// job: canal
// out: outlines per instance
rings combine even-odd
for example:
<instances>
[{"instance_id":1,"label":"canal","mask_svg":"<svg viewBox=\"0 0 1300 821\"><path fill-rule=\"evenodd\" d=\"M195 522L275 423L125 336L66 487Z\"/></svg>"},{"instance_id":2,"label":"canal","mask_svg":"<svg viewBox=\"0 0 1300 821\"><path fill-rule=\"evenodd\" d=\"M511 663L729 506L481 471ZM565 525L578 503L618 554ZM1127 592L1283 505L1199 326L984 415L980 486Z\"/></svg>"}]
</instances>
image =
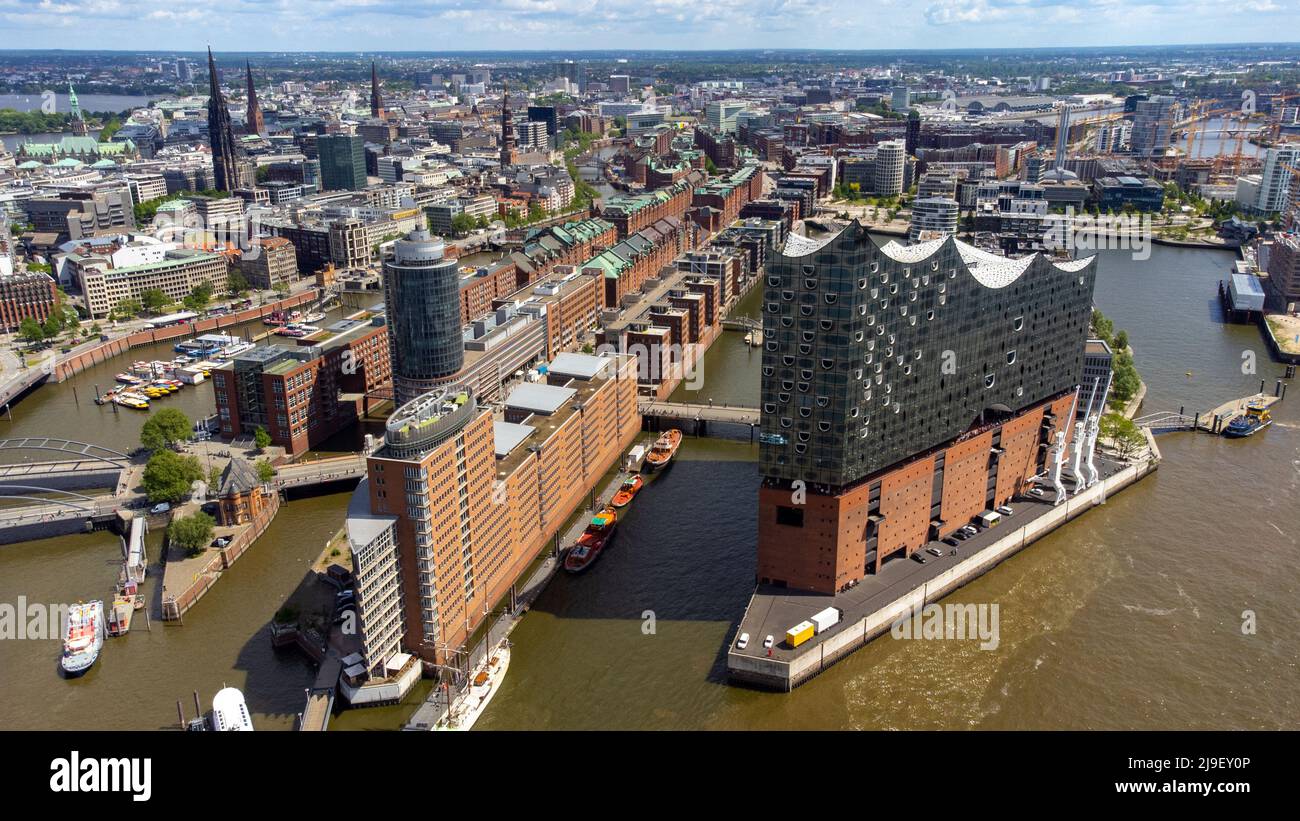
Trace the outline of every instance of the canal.
<instances>
[{"instance_id":1,"label":"canal","mask_svg":"<svg viewBox=\"0 0 1300 821\"><path fill-rule=\"evenodd\" d=\"M1300 576L1294 511L1300 499L1300 404L1277 405L1277 423L1258 437L1234 442L1196 433L1160 437L1165 460L1158 473L953 594L951 601L999 604L1001 633L997 650L980 650L977 643L879 640L787 696L730 687L723 682L723 653L753 585L758 450L746 442L688 438L674 466L651 483L624 520L617 543L588 574L557 577L515 631L513 662L501 690L476 729L643 728L1297 728L1296 659L1300 657ZM347 493L290 501L270 530L178 627L159 624L107 642L99 665L79 681L57 678L57 641L0 641L0 727L153 728L173 724L176 700L197 689L206 703L223 683L244 688L258 728L289 728L313 671L296 653L271 651L266 625L325 541L342 524ZM1146 411L1205 408L1252 391L1278 373L1256 328L1222 324L1214 289L1233 259L1225 252L1156 247L1146 263L1107 251L1100 262L1096 304L1130 335L1148 391ZM95 533L0 547L0 602L57 602L108 594L119 550L115 538ZM43 387L14 408L14 423L30 431L109 443L101 407L72 403L68 389ZM758 394L758 355L731 331L704 357L704 387L692 396L753 406ZM397 728L413 710L425 684L403 705L345 714L333 723L337 729ZM114 442L128 447L139 429L110 428ZM1255 351L1260 375L1242 373L1243 351ZM1257 633L1245 636L1241 628L1244 611L1255 613ZM762 296L748 295L741 310L755 315ZM106 365L108 378L126 363Z\"/></svg>"}]
</instances>

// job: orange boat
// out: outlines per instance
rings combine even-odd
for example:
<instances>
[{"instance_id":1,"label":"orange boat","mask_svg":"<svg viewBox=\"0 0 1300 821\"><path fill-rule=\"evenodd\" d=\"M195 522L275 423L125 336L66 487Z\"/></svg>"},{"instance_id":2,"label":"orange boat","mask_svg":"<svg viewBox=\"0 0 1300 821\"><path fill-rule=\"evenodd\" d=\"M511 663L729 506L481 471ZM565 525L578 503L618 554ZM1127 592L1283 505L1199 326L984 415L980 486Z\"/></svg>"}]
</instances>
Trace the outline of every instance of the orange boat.
<instances>
[{"instance_id":1,"label":"orange boat","mask_svg":"<svg viewBox=\"0 0 1300 821\"><path fill-rule=\"evenodd\" d=\"M649 471L659 470L667 466L675 454L682 440L683 435L681 429L671 429L661 434L644 458L644 468Z\"/></svg>"},{"instance_id":2,"label":"orange boat","mask_svg":"<svg viewBox=\"0 0 1300 821\"><path fill-rule=\"evenodd\" d=\"M575 543L569 550L564 561L564 569L568 572L576 574L584 571L594 562L613 537L617 518L616 511L607 507L591 519L587 527Z\"/></svg>"},{"instance_id":3,"label":"orange boat","mask_svg":"<svg viewBox=\"0 0 1300 821\"><path fill-rule=\"evenodd\" d=\"M622 508L629 504L645 484L640 475L634 475L624 481L611 500L612 507L616 509Z\"/></svg>"}]
</instances>

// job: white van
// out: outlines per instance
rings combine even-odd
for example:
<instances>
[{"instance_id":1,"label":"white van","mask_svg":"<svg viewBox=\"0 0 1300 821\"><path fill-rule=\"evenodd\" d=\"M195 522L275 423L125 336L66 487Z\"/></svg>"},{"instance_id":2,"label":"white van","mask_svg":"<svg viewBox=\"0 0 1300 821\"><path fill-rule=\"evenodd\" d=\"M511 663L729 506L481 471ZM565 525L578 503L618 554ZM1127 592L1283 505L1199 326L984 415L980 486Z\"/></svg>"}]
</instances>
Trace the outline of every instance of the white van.
<instances>
[{"instance_id":1,"label":"white van","mask_svg":"<svg viewBox=\"0 0 1300 821\"><path fill-rule=\"evenodd\" d=\"M982 528L986 529L994 527L999 523L1002 517L999 513L993 510L986 510L975 517L976 521Z\"/></svg>"}]
</instances>

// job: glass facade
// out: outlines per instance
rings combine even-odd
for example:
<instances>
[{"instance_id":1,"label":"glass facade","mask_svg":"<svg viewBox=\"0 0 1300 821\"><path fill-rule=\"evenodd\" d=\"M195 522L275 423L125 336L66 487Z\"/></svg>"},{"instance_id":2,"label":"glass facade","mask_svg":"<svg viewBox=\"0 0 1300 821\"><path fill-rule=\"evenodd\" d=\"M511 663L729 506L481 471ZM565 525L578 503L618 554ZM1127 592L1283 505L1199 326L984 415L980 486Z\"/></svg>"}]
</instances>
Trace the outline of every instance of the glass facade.
<instances>
[{"instance_id":1,"label":"glass facade","mask_svg":"<svg viewBox=\"0 0 1300 821\"><path fill-rule=\"evenodd\" d=\"M464 349L460 319L459 277L457 260L444 258L442 241L433 237L426 231L417 231L395 243L394 258L384 263L384 288L389 334L390 355L399 406L458 373L464 364Z\"/></svg>"},{"instance_id":2,"label":"glass facade","mask_svg":"<svg viewBox=\"0 0 1300 821\"><path fill-rule=\"evenodd\" d=\"M999 420L1077 386L1080 376L1095 277L1095 259L1054 263L1041 255L1015 260L995 256L948 238L906 247L893 243L881 247L855 222L823 243L796 236L769 265L764 284L760 459L764 476L837 490L948 441L981 424Z\"/></svg>"},{"instance_id":3,"label":"glass facade","mask_svg":"<svg viewBox=\"0 0 1300 821\"><path fill-rule=\"evenodd\" d=\"M321 135L317 140L322 190L359 190L365 187L367 183L364 141L359 135Z\"/></svg>"}]
</instances>

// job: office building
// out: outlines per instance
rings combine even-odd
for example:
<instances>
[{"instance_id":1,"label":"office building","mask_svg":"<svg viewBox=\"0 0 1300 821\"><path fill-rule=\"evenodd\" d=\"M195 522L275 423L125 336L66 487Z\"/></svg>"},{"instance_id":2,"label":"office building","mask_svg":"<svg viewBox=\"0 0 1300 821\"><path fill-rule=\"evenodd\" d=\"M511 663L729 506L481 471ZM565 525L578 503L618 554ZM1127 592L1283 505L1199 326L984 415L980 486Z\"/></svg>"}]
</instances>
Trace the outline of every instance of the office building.
<instances>
[{"instance_id":1,"label":"office building","mask_svg":"<svg viewBox=\"0 0 1300 821\"><path fill-rule=\"evenodd\" d=\"M873 172L874 192L878 197L897 197L903 192L904 170L906 155L905 142L901 140L890 140L879 143L876 148Z\"/></svg>"},{"instance_id":2,"label":"office building","mask_svg":"<svg viewBox=\"0 0 1300 821\"><path fill-rule=\"evenodd\" d=\"M716 134L734 134L737 129L737 115L747 107L746 102L735 100L719 100L707 102L705 109L705 120L710 130Z\"/></svg>"},{"instance_id":3,"label":"office building","mask_svg":"<svg viewBox=\"0 0 1300 821\"><path fill-rule=\"evenodd\" d=\"M1285 213L1291 200L1292 188L1295 184L1295 168L1300 165L1300 143L1271 147L1266 150L1255 202L1250 210L1257 214L1266 216Z\"/></svg>"},{"instance_id":4,"label":"office building","mask_svg":"<svg viewBox=\"0 0 1300 821\"><path fill-rule=\"evenodd\" d=\"M935 239L939 237L957 233L959 210L958 204L953 198L936 197L918 197L912 204L912 211L908 237L913 243L919 239Z\"/></svg>"},{"instance_id":5,"label":"office building","mask_svg":"<svg viewBox=\"0 0 1300 821\"><path fill-rule=\"evenodd\" d=\"M297 346L270 345L258 347L237 355L211 372L221 436L234 437L251 434L261 427L269 433L273 444L283 448L291 457L302 454L353 424L367 412L371 395L390 382L387 330L381 317L370 321L342 320L310 336L299 339Z\"/></svg>"},{"instance_id":6,"label":"office building","mask_svg":"<svg viewBox=\"0 0 1300 821\"><path fill-rule=\"evenodd\" d=\"M856 221L846 227L831 224L815 236L792 235L765 273L761 406L758 582L833 595L879 569L884 560L909 555L935 538L946 537L977 514L1016 495L1042 467L1047 444L1065 425L1080 378L1095 277L1095 258L1055 263L1040 254L1012 260L948 238L908 246L878 245Z\"/></svg>"},{"instance_id":7,"label":"office building","mask_svg":"<svg viewBox=\"0 0 1300 821\"><path fill-rule=\"evenodd\" d=\"M496 407L483 406L467 391L452 385L403 405L387 422L383 444L367 461L367 479L356 490L346 526L354 554L381 558L357 562L360 626L367 669L377 676L398 647L436 664L456 664L465 643L542 551L548 548L565 521L587 499L587 492L618 459L639 431L634 360L630 357L565 354L552 360L546 382L520 384ZM367 590L381 591L371 621ZM390 630L393 620L401 622L400 639ZM398 612L384 604L401 601Z\"/></svg>"},{"instance_id":8,"label":"office building","mask_svg":"<svg viewBox=\"0 0 1300 821\"><path fill-rule=\"evenodd\" d=\"M360 190L366 187L367 181L364 140L359 135L335 134L322 135L317 138L322 190Z\"/></svg>"},{"instance_id":9,"label":"office building","mask_svg":"<svg viewBox=\"0 0 1300 821\"><path fill-rule=\"evenodd\" d=\"M459 291L459 273L457 259L444 257L445 246L442 240L424 231L416 231L394 243L394 258L384 261L384 294L388 317L390 353L396 402L400 406L456 376L464 364L465 353L462 342Z\"/></svg>"},{"instance_id":10,"label":"office building","mask_svg":"<svg viewBox=\"0 0 1300 821\"><path fill-rule=\"evenodd\" d=\"M1130 149L1133 154L1146 157L1162 156L1169 145L1174 121L1173 110L1175 101L1173 97L1164 95L1154 95L1144 100L1138 100L1135 104L1135 114L1129 134Z\"/></svg>"}]
</instances>

